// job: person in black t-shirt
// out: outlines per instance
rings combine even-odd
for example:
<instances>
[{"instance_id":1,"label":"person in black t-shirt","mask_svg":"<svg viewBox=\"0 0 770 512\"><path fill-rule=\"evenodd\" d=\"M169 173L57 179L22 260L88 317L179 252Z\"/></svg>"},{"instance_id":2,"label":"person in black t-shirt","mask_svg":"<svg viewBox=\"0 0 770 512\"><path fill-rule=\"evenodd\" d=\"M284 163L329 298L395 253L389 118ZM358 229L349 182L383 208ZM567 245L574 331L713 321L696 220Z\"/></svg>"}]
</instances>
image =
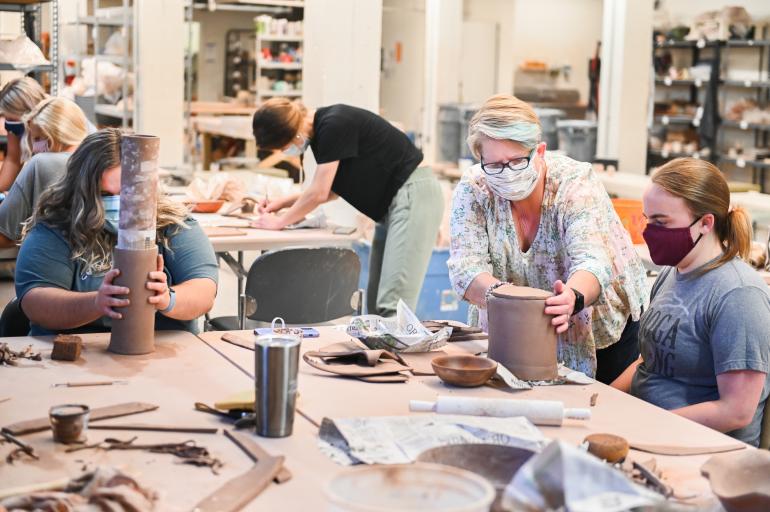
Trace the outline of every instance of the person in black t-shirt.
<instances>
[{"instance_id":1,"label":"person in black t-shirt","mask_svg":"<svg viewBox=\"0 0 770 512\"><path fill-rule=\"evenodd\" d=\"M302 193L275 199L261 206L262 217L252 224L258 228L279 230L302 219L318 206L339 196L377 223L371 251L367 297L368 312L385 316L394 316L398 300L403 299L414 311L443 213L443 196L439 184L429 168L418 167L423 158L422 154L403 133L381 117L366 110L342 104L309 110L300 103L281 98L275 98L264 102L253 116L253 132L259 149L280 149L288 155L301 155L309 146L318 165L312 181Z\"/></svg>"}]
</instances>

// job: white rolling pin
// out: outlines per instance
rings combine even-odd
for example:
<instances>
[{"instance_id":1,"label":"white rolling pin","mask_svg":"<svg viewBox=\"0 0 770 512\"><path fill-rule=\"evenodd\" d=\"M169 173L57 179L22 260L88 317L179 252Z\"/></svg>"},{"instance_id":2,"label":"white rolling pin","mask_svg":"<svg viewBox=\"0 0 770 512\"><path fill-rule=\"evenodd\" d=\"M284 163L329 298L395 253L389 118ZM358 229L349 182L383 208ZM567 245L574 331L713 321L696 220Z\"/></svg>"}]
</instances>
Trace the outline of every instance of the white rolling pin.
<instances>
[{"instance_id":1,"label":"white rolling pin","mask_svg":"<svg viewBox=\"0 0 770 512\"><path fill-rule=\"evenodd\" d=\"M435 402L415 400L410 401L410 412L435 412L439 414L448 414L501 417L514 417L523 416L536 425L553 426L561 426L565 418L579 420L588 420L592 417L590 409L584 408L565 408L563 403L558 401L478 398L443 396L438 396Z\"/></svg>"}]
</instances>

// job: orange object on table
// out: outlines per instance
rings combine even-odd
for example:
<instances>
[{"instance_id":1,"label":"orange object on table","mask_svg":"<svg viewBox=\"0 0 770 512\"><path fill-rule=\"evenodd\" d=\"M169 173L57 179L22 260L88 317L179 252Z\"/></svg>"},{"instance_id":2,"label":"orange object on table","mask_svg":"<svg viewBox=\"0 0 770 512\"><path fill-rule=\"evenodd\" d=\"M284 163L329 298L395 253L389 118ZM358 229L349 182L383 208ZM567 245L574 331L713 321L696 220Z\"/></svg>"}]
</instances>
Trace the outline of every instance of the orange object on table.
<instances>
[{"instance_id":1,"label":"orange object on table","mask_svg":"<svg viewBox=\"0 0 770 512\"><path fill-rule=\"evenodd\" d=\"M612 200L613 206L625 228L631 234L632 243L637 244L644 244L645 242L642 235L647 223L643 213L643 207L642 202L638 200L617 198Z\"/></svg>"}]
</instances>

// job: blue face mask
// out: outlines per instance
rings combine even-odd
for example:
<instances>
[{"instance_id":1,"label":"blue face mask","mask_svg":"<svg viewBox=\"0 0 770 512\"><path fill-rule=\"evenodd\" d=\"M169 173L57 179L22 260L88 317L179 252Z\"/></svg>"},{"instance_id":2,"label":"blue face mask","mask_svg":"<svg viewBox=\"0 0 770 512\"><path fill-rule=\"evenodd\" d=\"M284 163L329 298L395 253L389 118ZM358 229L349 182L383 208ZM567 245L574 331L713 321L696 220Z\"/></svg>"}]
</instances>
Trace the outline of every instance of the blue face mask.
<instances>
[{"instance_id":1,"label":"blue face mask","mask_svg":"<svg viewBox=\"0 0 770 512\"><path fill-rule=\"evenodd\" d=\"M102 203L105 213L105 223L117 233L119 221L120 201L120 195L112 195L110 196L102 196Z\"/></svg>"},{"instance_id":2,"label":"blue face mask","mask_svg":"<svg viewBox=\"0 0 770 512\"><path fill-rule=\"evenodd\" d=\"M19 121L11 121L5 120L5 128L7 132L15 135L16 137L21 138L25 131L24 123Z\"/></svg>"},{"instance_id":3,"label":"blue face mask","mask_svg":"<svg viewBox=\"0 0 770 512\"><path fill-rule=\"evenodd\" d=\"M310 143L310 140L303 135L300 134L296 137L300 137L303 141L301 145L297 145L296 143L290 145L282 151L286 156L295 157L303 155Z\"/></svg>"}]
</instances>

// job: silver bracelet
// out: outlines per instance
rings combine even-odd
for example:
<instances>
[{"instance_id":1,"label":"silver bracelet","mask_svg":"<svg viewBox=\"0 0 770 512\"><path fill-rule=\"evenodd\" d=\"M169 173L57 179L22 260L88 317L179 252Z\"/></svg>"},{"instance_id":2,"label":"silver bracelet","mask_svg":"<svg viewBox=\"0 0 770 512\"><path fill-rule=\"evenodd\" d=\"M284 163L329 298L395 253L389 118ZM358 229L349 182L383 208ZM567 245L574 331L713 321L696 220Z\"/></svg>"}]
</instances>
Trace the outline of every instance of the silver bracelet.
<instances>
[{"instance_id":1,"label":"silver bracelet","mask_svg":"<svg viewBox=\"0 0 770 512\"><path fill-rule=\"evenodd\" d=\"M492 284L486 289L484 298L485 306L486 308L486 304L487 304L492 293L495 289L508 283L504 281L499 281L497 282Z\"/></svg>"}]
</instances>

